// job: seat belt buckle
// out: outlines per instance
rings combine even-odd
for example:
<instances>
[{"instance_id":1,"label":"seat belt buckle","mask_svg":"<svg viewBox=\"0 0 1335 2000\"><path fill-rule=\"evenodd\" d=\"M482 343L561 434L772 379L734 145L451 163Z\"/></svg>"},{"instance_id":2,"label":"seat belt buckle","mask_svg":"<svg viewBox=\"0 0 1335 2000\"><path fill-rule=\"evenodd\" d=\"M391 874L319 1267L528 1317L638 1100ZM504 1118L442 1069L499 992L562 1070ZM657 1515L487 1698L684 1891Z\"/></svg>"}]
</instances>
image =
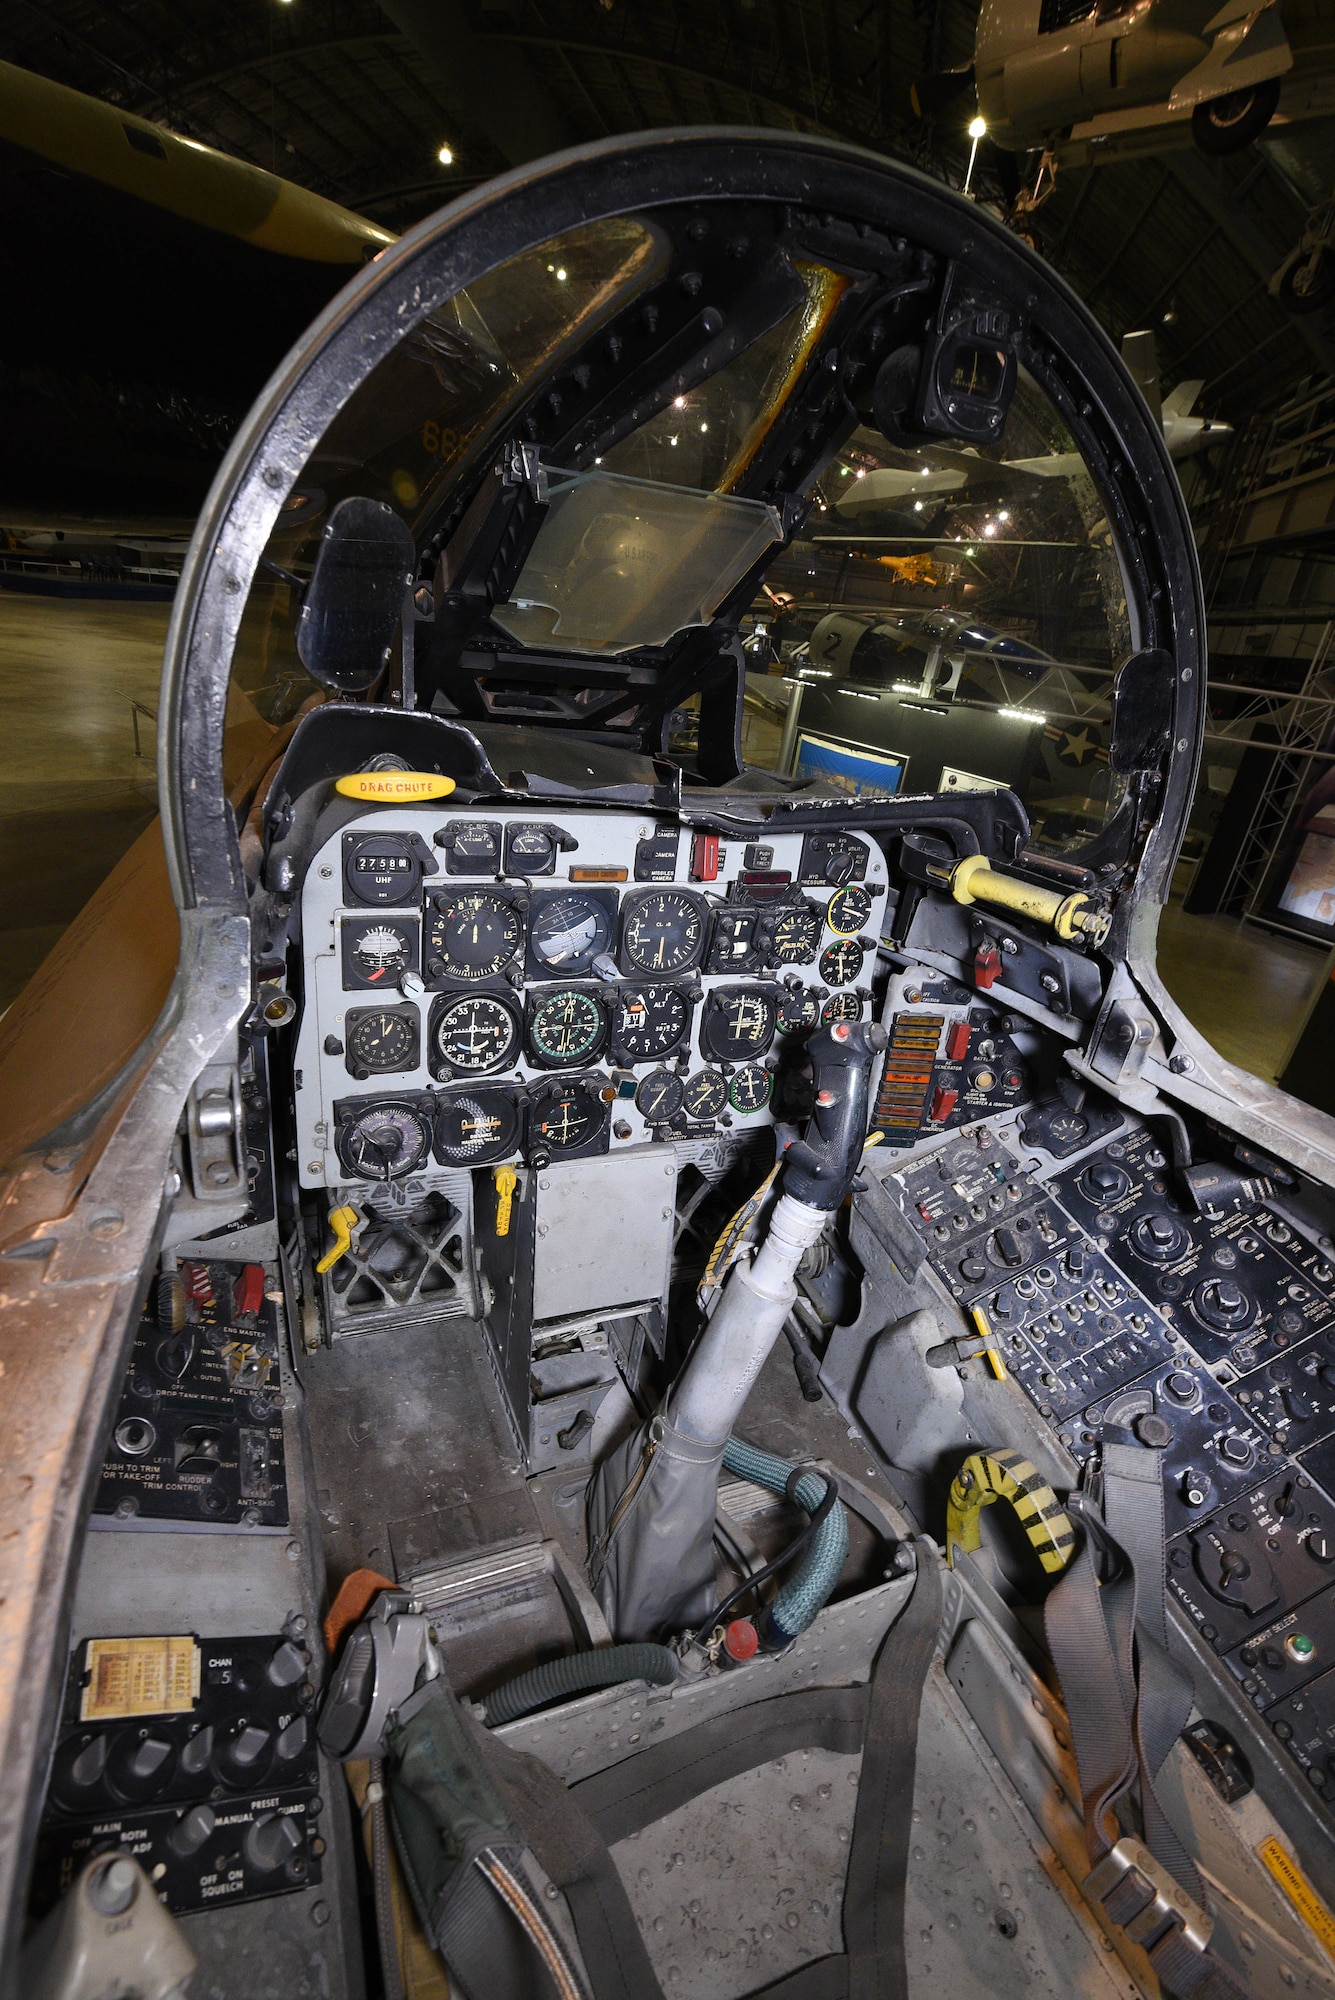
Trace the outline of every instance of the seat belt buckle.
<instances>
[{"instance_id":1,"label":"seat belt buckle","mask_svg":"<svg viewBox=\"0 0 1335 2000\"><path fill-rule=\"evenodd\" d=\"M1215 1923L1138 1839L1125 1835L1094 1868L1081 1885L1085 1898L1102 1906L1107 1918L1134 1942L1149 1950L1175 1925L1181 1928L1184 1941L1202 1954L1208 1949Z\"/></svg>"}]
</instances>

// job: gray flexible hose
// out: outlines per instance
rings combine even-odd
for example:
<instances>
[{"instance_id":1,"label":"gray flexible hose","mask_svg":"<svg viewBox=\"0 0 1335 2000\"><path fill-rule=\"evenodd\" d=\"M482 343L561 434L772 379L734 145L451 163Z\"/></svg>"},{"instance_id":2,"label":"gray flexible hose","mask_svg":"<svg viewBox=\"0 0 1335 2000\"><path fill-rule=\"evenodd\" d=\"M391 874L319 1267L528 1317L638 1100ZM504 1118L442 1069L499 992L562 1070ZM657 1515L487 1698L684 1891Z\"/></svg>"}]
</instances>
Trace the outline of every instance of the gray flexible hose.
<instances>
[{"instance_id":1,"label":"gray flexible hose","mask_svg":"<svg viewBox=\"0 0 1335 2000\"><path fill-rule=\"evenodd\" d=\"M489 1728L510 1722L555 1699L639 1678L657 1685L669 1685L679 1677L676 1658L667 1647L645 1642L596 1649L555 1659L514 1678L485 1697L485 1722Z\"/></svg>"},{"instance_id":2,"label":"gray flexible hose","mask_svg":"<svg viewBox=\"0 0 1335 2000\"><path fill-rule=\"evenodd\" d=\"M370 1799L374 1900L385 2000L405 2000L394 1918L389 1835L384 1795L383 1764L380 1759L372 1759L370 1767Z\"/></svg>"}]
</instances>

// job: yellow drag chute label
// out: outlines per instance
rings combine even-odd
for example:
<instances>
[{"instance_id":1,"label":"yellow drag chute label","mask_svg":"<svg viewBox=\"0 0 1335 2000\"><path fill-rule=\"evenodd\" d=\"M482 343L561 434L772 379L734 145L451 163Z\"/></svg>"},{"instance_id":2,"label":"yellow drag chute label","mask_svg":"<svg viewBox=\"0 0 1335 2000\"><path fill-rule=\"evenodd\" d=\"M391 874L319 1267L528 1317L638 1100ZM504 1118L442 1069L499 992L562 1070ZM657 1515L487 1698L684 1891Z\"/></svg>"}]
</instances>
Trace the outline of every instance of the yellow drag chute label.
<instances>
[{"instance_id":1,"label":"yellow drag chute label","mask_svg":"<svg viewBox=\"0 0 1335 2000\"><path fill-rule=\"evenodd\" d=\"M956 1545L965 1554L981 1548L980 1509L1002 1498L1011 1505L1044 1569L1052 1574L1064 1569L1074 1551L1075 1539L1069 1520L1051 1488L1034 1466L1014 1450L990 1449L969 1455L950 1488L947 1510L947 1552L951 1562Z\"/></svg>"},{"instance_id":2,"label":"yellow drag chute label","mask_svg":"<svg viewBox=\"0 0 1335 2000\"><path fill-rule=\"evenodd\" d=\"M456 788L454 779L433 773L386 770L354 773L340 777L335 782L335 789L344 796L368 802L401 804L441 799L449 796Z\"/></svg>"}]
</instances>

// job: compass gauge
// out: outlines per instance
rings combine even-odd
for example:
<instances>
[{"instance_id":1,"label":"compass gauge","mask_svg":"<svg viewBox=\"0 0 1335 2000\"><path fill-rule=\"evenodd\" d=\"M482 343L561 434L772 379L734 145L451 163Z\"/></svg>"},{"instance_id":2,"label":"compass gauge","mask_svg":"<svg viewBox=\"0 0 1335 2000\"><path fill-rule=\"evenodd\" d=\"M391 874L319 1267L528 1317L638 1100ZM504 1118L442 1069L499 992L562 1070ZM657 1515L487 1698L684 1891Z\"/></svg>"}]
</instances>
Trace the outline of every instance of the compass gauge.
<instances>
[{"instance_id":1,"label":"compass gauge","mask_svg":"<svg viewBox=\"0 0 1335 2000\"><path fill-rule=\"evenodd\" d=\"M522 917L514 904L495 892L481 891L440 892L432 898L428 912L425 952L427 975L437 980L445 976L471 981L496 977L521 949L523 933Z\"/></svg>"},{"instance_id":2,"label":"compass gauge","mask_svg":"<svg viewBox=\"0 0 1335 2000\"><path fill-rule=\"evenodd\" d=\"M593 995L571 989L531 1000L528 1027L529 1046L536 1060L551 1067L573 1066L587 1061L601 1048L607 1020L599 1002Z\"/></svg>"},{"instance_id":3,"label":"compass gauge","mask_svg":"<svg viewBox=\"0 0 1335 2000\"><path fill-rule=\"evenodd\" d=\"M465 993L433 1008L429 1037L433 1064L437 1069L465 1075L481 1075L512 1067L517 1059L520 1042L520 1026L517 1011L508 1001L489 993Z\"/></svg>"},{"instance_id":4,"label":"compass gauge","mask_svg":"<svg viewBox=\"0 0 1335 2000\"><path fill-rule=\"evenodd\" d=\"M822 980L830 986L847 986L857 979L862 969L865 955L860 944L851 940L841 940L826 948L819 959L819 973Z\"/></svg>"},{"instance_id":5,"label":"compass gauge","mask_svg":"<svg viewBox=\"0 0 1335 2000\"><path fill-rule=\"evenodd\" d=\"M355 1109L338 1132L337 1147L344 1168L355 1178L382 1181L401 1179L418 1168L428 1156L432 1135L428 1119L412 1105L389 1101Z\"/></svg>"}]
</instances>

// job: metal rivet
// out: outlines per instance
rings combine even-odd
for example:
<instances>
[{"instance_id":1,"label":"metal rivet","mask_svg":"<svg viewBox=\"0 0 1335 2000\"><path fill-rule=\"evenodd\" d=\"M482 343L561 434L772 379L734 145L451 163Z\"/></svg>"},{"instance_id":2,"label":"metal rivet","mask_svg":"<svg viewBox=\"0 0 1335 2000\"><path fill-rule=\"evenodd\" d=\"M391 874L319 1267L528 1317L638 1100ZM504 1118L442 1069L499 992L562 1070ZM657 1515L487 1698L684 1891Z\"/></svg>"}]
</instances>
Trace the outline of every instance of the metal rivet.
<instances>
[{"instance_id":1,"label":"metal rivet","mask_svg":"<svg viewBox=\"0 0 1335 2000\"><path fill-rule=\"evenodd\" d=\"M117 1212L107 1212L92 1218L88 1225L89 1233L99 1240L108 1240L117 1236L124 1227L124 1218Z\"/></svg>"}]
</instances>

